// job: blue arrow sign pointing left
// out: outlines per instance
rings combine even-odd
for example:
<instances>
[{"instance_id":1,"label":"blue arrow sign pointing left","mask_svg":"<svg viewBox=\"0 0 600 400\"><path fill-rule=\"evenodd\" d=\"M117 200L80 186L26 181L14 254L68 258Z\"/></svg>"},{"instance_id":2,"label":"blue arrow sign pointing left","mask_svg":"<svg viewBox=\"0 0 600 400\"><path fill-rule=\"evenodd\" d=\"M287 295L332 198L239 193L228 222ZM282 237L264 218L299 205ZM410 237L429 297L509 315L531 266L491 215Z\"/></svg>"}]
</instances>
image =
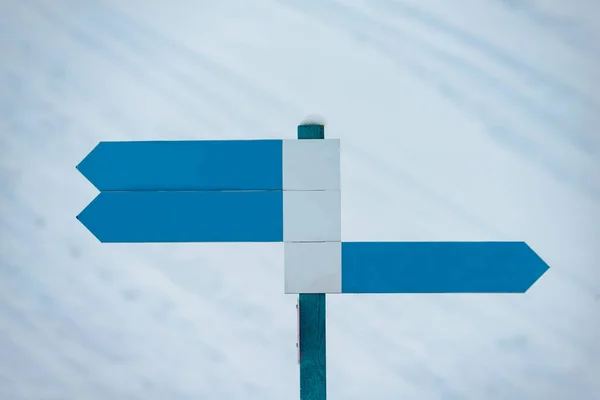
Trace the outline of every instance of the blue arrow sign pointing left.
<instances>
[{"instance_id":1,"label":"blue arrow sign pointing left","mask_svg":"<svg viewBox=\"0 0 600 400\"><path fill-rule=\"evenodd\" d=\"M237 192L203 191L172 192L162 191L152 192L136 191L102 192L76 217L102 242L123 243L162 242L281 242L283 238L283 191L243 191Z\"/></svg>"},{"instance_id":2,"label":"blue arrow sign pointing left","mask_svg":"<svg viewBox=\"0 0 600 400\"><path fill-rule=\"evenodd\" d=\"M192 190L282 190L282 140L242 140L220 141L160 141L100 142L76 168L100 191L125 191L162 190L169 191Z\"/></svg>"}]
</instances>

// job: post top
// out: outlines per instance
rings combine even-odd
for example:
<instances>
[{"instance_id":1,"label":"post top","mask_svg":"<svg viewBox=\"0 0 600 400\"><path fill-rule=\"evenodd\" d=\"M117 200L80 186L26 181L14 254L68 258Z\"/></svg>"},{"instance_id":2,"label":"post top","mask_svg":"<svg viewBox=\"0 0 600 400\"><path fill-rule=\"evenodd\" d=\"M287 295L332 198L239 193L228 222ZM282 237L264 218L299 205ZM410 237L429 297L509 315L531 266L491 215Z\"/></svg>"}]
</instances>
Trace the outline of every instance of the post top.
<instances>
[{"instance_id":1,"label":"post top","mask_svg":"<svg viewBox=\"0 0 600 400\"><path fill-rule=\"evenodd\" d=\"M315 126L324 127L324 125L323 123L315 122L304 122L300 124L299 123L299 127Z\"/></svg>"},{"instance_id":2,"label":"post top","mask_svg":"<svg viewBox=\"0 0 600 400\"><path fill-rule=\"evenodd\" d=\"M307 122L301 123L303 124L298 125L297 135L298 139L324 139L324 125L319 123L311 122Z\"/></svg>"}]
</instances>

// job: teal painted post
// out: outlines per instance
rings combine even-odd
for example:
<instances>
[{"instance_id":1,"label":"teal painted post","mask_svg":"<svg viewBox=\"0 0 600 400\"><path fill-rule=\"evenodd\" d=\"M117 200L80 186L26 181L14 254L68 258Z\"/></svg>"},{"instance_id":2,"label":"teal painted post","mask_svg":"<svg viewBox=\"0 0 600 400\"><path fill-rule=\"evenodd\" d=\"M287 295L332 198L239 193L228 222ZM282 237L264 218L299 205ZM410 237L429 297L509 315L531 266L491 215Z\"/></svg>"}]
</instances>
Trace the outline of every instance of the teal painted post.
<instances>
[{"instance_id":1,"label":"teal painted post","mask_svg":"<svg viewBox=\"0 0 600 400\"><path fill-rule=\"evenodd\" d=\"M325 294L299 294L299 340L300 362L300 400L326 400L326 301ZM298 139L324 139L324 126L319 124L303 124L298 126Z\"/></svg>"}]
</instances>

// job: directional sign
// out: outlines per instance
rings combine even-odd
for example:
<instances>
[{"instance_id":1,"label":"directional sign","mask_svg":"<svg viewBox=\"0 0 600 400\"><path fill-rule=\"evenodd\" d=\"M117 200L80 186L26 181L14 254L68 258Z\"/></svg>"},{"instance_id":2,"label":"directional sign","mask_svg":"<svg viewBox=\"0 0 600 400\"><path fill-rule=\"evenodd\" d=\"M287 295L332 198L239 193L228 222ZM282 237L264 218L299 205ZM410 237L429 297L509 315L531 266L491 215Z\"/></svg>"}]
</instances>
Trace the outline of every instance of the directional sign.
<instances>
[{"instance_id":1,"label":"directional sign","mask_svg":"<svg viewBox=\"0 0 600 400\"><path fill-rule=\"evenodd\" d=\"M324 293L328 294L351 293L522 293L529 289L549 267L525 242L328 242L285 242L285 293Z\"/></svg>"},{"instance_id":2,"label":"directional sign","mask_svg":"<svg viewBox=\"0 0 600 400\"><path fill-rule=\"evenodd\" d=\"M525 242L343 242L342 246L341 293L523 293L533 285L549 267Z\"/></svg>"},{"instance_id":3,"label":"directional sign","mask_svg":"<svg viewBox=\"0 0 600 400\"><path fill-rule=\"evenodd\" d=\"M210 191L185 191L181 192L155 191L123 191L121 192L101 192L82 212L77 218L102 242L125 243L177 242L283 242L283 193L275 191L246 191L232 192Z\"/></svg>"},{"instance_id":4,"label":"directional sign","mask_svg":"<svg viewBox=\"0 0 600 400\"><path fill-rule=\"evenodd\" d=\"M332 139L323 141L311 140L305 141L291 140L165 141L100 142L76 168L100 191L157 191L268 190L339 190L339 140Z\"/></svg>"},{"instance_id":5,"label":"directional sign","mask_svg":"<svg viewBox=\"0 0 600 400\"><path fill-rule=\"evenodd\" d=\"M324 127L315 123L298 126L298 140L174 141L130 142L101 142L78 166L79 171L101 192L81 213L77 218L102 242L284 242L284 269L285 293L299 293L299 349L301 400L326 399L325 294L364 293L525 293L545 272L549 267L525 242L342 242L341 234L340 140L324 139Z\"/></svg>"},{"instance_id":6,"label":"directional sign","mask_svg":"<svg viewBox=\"0 0 600 400\"><path fill-rule=\"evenodd\" d=\"M282 140L239 140L237 141L155 141L123 142L100 142L76 168L100 191L174 191L197 190L282 190Z\"/></svg>"},{"instance_id":7,"label":"directional sign","mask_svg":"<svg viewBox=\"0 0 600 400\"><path fill-rule=\"evenodd\" d=\"M526 243L512 242L341 242L340 148L338 140L299 140L173 141L141 142L101 142L77 167L101 192L77 218L102 242L285 242L285 293L507 293L524 292L549 268ZM308 137L319 137L309 132Z\"/></svg>"}]
</instances>

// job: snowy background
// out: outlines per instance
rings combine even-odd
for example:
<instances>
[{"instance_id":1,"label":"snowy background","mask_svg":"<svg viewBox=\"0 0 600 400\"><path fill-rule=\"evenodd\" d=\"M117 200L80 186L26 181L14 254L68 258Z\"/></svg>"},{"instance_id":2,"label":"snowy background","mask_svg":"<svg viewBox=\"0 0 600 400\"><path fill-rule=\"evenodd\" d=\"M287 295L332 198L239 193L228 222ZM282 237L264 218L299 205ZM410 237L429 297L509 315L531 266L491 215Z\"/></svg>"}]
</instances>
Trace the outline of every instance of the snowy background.
<instances>
[{"instance_id":1,"label":"snowy background","mask_svg":"<svg viewBox=\"0 0 600 400\"><path fill-rule=\"evenodd\" d=\"M294 138L297 124L312 112L326 117L328 138L342 138L343 240L526 240L552 267L526 295L442 295L328 296L328 395L331 400L378 399L594 400L600 398L600 99L600 10L596 0L497 1L467 0L237 0L209 1L187 0L0 0L0 400L241 399L273 400L298 399L299 372L296 360L296 296L283 294L282 247L276 244L166 244L102 245L74 218L98 192L74 168L100 140Z\"/></svg>"}]
</instances>

